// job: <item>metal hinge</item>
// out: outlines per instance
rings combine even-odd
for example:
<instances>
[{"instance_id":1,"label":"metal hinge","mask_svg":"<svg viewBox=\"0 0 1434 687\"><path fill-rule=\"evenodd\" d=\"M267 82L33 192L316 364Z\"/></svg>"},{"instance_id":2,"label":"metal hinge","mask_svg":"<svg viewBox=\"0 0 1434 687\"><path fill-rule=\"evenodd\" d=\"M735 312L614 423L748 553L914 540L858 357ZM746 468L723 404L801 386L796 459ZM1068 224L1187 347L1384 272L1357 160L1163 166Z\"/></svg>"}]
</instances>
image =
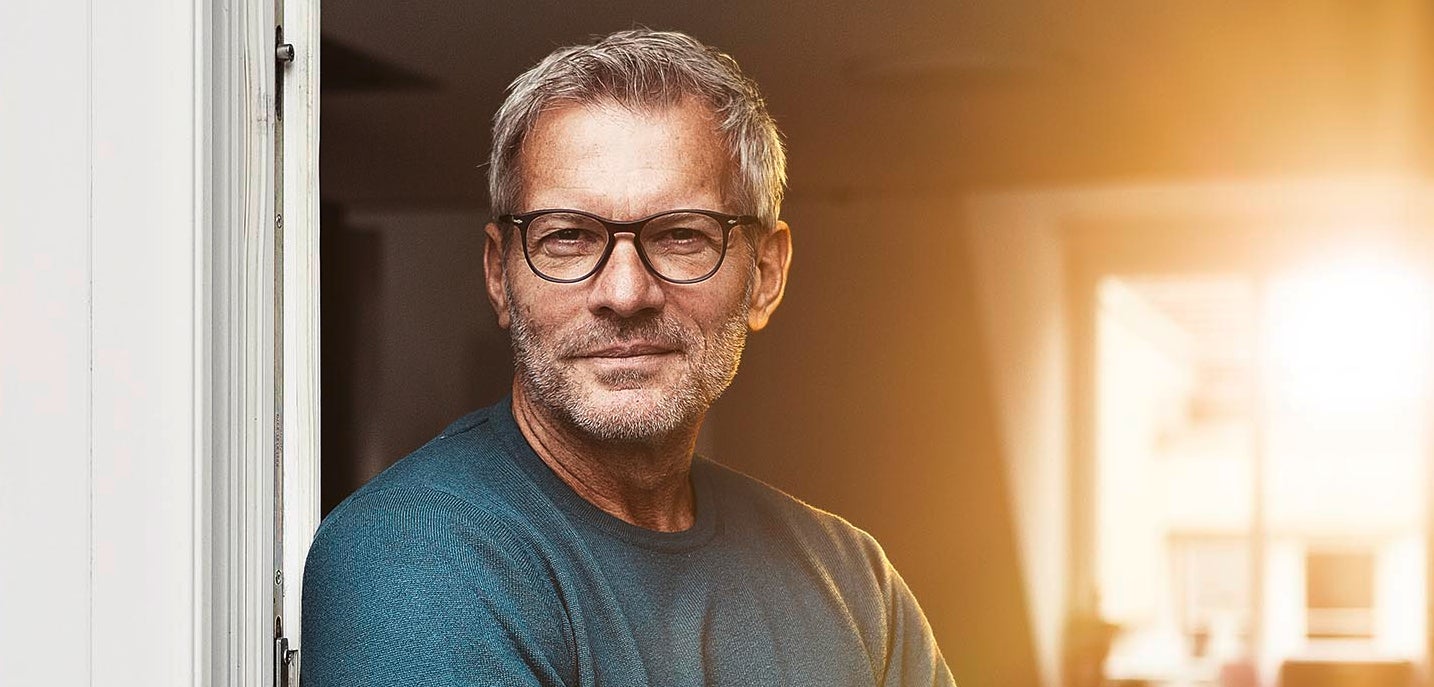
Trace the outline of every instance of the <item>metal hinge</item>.
<instances>
[{"instance_id":1,"label":"metal hinge","mask_svg":"<svg viewBox=\"0 0 1434 687\"><path fill-rule=\"evenodd\" d=\"M293 44L285 42L283 26L276 26L275 58L276 62L275 104L277 118L282 120L284 111L283 102L283 76L286 66L294 62L296 57L296 50Z\"/></svg>"},{"instance_id":2,"label":"metal hinge","mask_svg":"<svg viewBox=\"0 0 1434 687\"><path fill-rule=\"evenodd\" d=\"M285 636L280 636L275 641L274 687L299 687L299 649L289 649L289 639Z\"/></svg>"}]
</instances>

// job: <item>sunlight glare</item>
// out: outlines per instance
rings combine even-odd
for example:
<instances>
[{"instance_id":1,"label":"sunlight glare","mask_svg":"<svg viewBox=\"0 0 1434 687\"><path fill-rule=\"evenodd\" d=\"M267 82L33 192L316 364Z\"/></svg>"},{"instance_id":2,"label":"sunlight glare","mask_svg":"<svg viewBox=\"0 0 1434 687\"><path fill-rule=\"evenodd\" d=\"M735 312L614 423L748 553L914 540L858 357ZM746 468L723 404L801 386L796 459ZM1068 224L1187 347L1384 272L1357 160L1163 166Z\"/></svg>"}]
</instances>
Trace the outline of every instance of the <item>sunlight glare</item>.
<instances>
[{"instance_id":1,"label":"sunlight glare","mask_svg":"<svg viewBox=\"0 0 1434 687\"><path fill-rule=\"evenodd\" d=\"M1429 278L1394 260L1335 263L1272 280L1266 304L1268 309L1267 353L1277 398L1283 404L1322 414L1379 412L1406 405L1423 397L1427 387L1431 339Z\"/></svg>"}]
</instances>

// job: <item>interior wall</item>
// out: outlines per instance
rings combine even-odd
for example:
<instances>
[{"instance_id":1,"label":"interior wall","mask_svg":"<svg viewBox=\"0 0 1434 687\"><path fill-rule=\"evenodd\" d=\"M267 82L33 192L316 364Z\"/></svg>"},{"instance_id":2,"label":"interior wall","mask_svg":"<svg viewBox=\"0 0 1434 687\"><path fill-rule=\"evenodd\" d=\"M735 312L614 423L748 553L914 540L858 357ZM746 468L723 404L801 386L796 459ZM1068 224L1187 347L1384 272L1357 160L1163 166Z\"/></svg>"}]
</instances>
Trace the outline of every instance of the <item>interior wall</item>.
<instances>
[{"instance_id":1,"label":"interior wall","mask_svg":"<svg viewBox=\"0 0 1434 687\"><path fill-rule=\"evenodd\" d=\"M1020 196L988 194L974 197L967 206L971 264L977 287L985 357L991 377L991 392L1009 484L1010 496L1042 685L1058 684L1067 591L1069 486L1068 389L1067 292L1064 247L1060 233L1039 206Z\"/></svg>"},{"instance_id":2,"label":"interior wall","mask_svg":"<svg viewBox=\"0 0 1434 687\"><path fill-rule=\"evenodd\" d=\"M508 392L511 381L511 357L507 335L498 329L482 284L483 213L471 211L333 210L326 228L326 259L338 272L325 290L324 336L341 340L325 342L325 394L324 512L385 468L438 434L449 423L476 408L495 402Z\"/></svg>"}]
</instances>

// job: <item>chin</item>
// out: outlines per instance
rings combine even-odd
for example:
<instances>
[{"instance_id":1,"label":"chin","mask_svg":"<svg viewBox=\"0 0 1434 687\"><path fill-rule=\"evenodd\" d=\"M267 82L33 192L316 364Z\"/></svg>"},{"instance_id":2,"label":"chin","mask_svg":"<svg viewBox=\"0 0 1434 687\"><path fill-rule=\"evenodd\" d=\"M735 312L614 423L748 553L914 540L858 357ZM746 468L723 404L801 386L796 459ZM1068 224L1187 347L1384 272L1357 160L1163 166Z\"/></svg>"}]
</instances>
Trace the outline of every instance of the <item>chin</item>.
<instances>
[{"instance_id":1,"label":"chin","mask_svg":"<svg viewBox=\"0 0 1434 687\"><path fill-rule=\"evenodd\" d=\"M559 410L575 426L593 437L607 441L645 442L670 436L695 424L706 410L697 393L684 393L683 387L673 388L656 388L588 389L578 392L576 401ZM695 391L694 386L688 385L686 389Z\"/></svg>"},{"instance_id":2,"label":"chin","mask_svg":"<svg viewBox=\"0 0 1434 687\"><path fill-rule=\"evenodd\" d=\"M687 354L682 361L668 359L628 365L597 364L593 361L568 361L549 354L546 348L534 344L520 326L515 326L514 349L519 382L530 400L547 411L551 418L598 441L650 444L694 432L712 403L727 388L736 372L745 328L720 338L729 344L718 348L719 355L698 356L695 360ZM745 320L733 321L745 327Z\"/></svg>"}]
</instances>

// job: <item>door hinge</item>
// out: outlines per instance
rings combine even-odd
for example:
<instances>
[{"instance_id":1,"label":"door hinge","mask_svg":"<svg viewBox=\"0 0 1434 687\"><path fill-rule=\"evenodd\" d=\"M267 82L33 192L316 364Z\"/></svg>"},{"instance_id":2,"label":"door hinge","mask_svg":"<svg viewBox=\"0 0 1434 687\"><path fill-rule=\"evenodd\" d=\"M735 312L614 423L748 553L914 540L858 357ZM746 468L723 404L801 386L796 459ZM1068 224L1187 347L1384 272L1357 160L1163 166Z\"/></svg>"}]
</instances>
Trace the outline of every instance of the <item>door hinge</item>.
<instances>
[{"instance_id":1,"label":"door hinge","mask_svg":"<svg viewBox=\"0 0 1434 687\"><path fill-rule=\"evenodd\" d=\"M275 105L277 118L282 121L284 110L284 100L283 96L284 86L283 76L286 67L294 62L296 58L295 45L285 42L283 26L279 24L276 28L275 57L276 62L275 77Z\"/></svg>"},{"instance_id":2,"label":"door hinge","mask_svg":"<svg viewBox=\"0 0 1434 687\"><path fill-rule=\"evenodd\" d=\"M280 635L275 642L274 687L299 687L299 650L289 648L289 638Z\"/></svg>"}]
</instances>

